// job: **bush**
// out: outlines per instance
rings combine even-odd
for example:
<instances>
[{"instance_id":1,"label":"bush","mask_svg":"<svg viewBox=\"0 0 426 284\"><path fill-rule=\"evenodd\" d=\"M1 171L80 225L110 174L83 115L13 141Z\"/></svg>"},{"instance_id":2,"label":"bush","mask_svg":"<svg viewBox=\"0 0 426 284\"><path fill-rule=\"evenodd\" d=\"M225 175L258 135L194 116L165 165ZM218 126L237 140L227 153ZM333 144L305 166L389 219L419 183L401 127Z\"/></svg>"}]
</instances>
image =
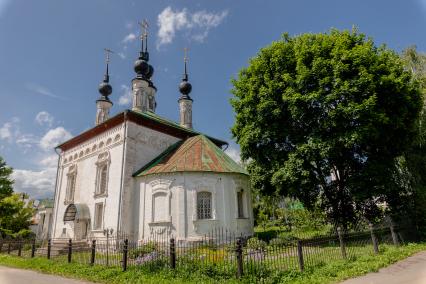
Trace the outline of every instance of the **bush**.
<instances>
[{"instance_id":1,"label":"bush","mask_svg":"<svg viewBox=\"0 0 426 284\"><path fill-rule=\"evenodd\" d=\"M247 243L247 247L248 249L257 250L265 250L267 243L266 242L255 237L251 237L253 238L248 239Z\"/></svg>"},{"instance_id":2,"label":"bush","mask_svg":"<svg viewBox=\"0 0 426 284\"><path fill-rule=\"evenodd\" d=\"M157 250L157 247L155 243L153 242L149 242L135 249L130 250L129 253L129 257L134 259L140 257L142 257Z\"/></svg>"}]
</instances>

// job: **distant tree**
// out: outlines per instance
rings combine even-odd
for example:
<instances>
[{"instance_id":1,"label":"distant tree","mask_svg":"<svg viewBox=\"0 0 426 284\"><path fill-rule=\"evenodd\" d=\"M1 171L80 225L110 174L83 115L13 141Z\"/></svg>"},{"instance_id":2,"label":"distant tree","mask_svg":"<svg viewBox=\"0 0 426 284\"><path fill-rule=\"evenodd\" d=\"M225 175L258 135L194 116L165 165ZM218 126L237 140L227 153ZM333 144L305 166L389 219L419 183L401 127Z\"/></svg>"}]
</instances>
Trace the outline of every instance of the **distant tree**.
<instances>
[{"instance_id":1,"label":"distant tree","mask_svg":"<svg viewBox=\"0 0 426 284\"><path fill-rule=\"evenodd\" d=\"M253 184L265 194L277 193L284 196L296 197L308 207L319 205L335 223L346 225L355 222L358 215L372 219L381 213L378 205L398 195L399 185L394 173L398 171L395 161L404 152L416 133L416 123L422 103L419 85L410 72L406 70L399 55L384 46L376 47L372 40L357 32L332 30L327 34L305 34L294 37L284 35L282 39L262 49L256 57L251 60L249 66L241 70L237 79L233 80L233 96L231 103L236 113L236 120L232 132L240 146L243 160L248 161Z\"/></svg>"},{"instance_id":2,"label":"distant tree","mask_svg":"<svg viewBox=\"0 0 426 284\"><path fill-rule=\"evenodd\" d=\"M12 173L12 168L7 166L5 161L0 156L0 234L3 236L7 235L16 236L18 235L23 236L30 234L28 229L31 222L31 218L34 212L32 203L25 200L28 196L24 194L13 193L13 181L10 177Z\"/></svg>"},{"instance_id":3,"label":"distant tree","mask_svg":"<svg viewBox=\"0 0 426 284\"><path fill-rule=\"evenodd\" d=\"M13 192L13 181L10 176L12 173L12 168L7 166L6 163L2 157L0 157L0 200L1 200L6 197L11 196Z\"/></svg>"},{"instance_id":4,"label":"distant tree","mask_svg":"<svg viewBox=\"0 0 426 284\"><path fill-rule=\"evenodd\" d=\"M0 203L0 227L4 234L10 235L27 234L28 229L31 224L31 217L33 216L34 210L32 204L32 202L28 202L22 198L22 194L12 194L12 195L3 199Z\"/></svg>"}]
</instances>

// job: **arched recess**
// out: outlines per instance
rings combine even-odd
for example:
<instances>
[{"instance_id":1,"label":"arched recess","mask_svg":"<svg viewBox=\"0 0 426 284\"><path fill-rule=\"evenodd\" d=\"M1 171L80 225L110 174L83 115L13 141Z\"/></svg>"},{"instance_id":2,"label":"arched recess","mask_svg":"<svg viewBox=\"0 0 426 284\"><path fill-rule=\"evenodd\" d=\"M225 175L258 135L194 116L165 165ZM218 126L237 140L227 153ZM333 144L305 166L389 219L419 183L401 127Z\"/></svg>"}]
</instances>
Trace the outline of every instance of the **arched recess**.
<instances>
[{"instance_id":1,"label":"arched recess","mask_svg":"<svg viewBox=\"0 0 426 284\"><path fill-rule=\"evenodd\" d=\"M159 179L154 181L150 183L152 191L152 200L151 223L158 223L171 222L172 218L171 213L171 204L172 194L170 188L172 181Z\"/></svg>"}]
</instances>

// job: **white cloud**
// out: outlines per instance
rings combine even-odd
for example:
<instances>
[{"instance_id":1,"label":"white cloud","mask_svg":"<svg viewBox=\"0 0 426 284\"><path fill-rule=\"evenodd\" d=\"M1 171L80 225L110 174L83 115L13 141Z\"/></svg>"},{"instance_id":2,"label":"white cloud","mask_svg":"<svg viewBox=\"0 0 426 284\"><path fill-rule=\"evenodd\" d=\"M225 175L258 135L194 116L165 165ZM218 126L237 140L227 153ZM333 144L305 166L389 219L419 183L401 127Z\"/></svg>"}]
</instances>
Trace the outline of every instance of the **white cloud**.
<instances>
[{"instance_id":1,"label":"white cloud","mask_svg":"<svg viewBox=\"0 0 426 284\"><path fill-rule=\"evenodd\" d=\"M130 34L126 35L122 41L123 43L127 43L135 41L137 37L134 33L128 33Z\"/></svg>"},{"instance_id":2,"label":"white cloud","mask_svg":"<svg viewBox=\"0 0 426 284\"><path fill-rule=\"evenodd\" d=\"M12 138L12 133L11 129L12 127L12 123L8 122L7 122L3 124L3 125L0 129L0 139L6 140L10 141Z\"/></svg>"},{"instance_id":3,"label":"white cloud","mask_svg":"<svg viewBox=\"0 0 426 284\"><path fill-rule=\"evenodd\" d=\"M19 118L15 117L14 116L11 120L3 124L1 128L0 129L0 140L5 140L10 143L13 142L14 138L19 134Z\"/></svg>"},{"instance_id":4,"label":"white cloud","mask_svg":"<svg viewBox=\"0 0 426 284\"><path fill-rule=\"evenodd\" d=\"M49 114L49 113L45 111L41 111L36 115L35 120L39 125L43 125L52 126L54 120L53 116Z\"/></svg>"},{"instance_id":5,"label":"white cloud","mask_svg":"<svg viewBox=\"0 0 426 284\"><path fill-rule=\"evenodd\" d=\"M56 167L50 167L39 171L27 170L15 169L12 174L12 177L15 181L14 186L14 190L18 192L24 192L29 194L33 198L40 198L53 197L55 183L56 177Z\"/></svg>"},{"instance_id":6,"label":"white cloud","mask_svg":"<svg viewBox=\"0 0 426 284\"><path fill-rule=\"evenodd\" d=\"M39 145L43 150L50 150L57 146L61 143L64 142L69 139L73 136L66 130L62 127L56 127L58 128L50 129L41 139Z\"/></svg>"},{"instance_id":7,"label":"white cloud","mask_svg":"<svg viewBox=\"0 0 426 284\"><path fill-rule=\"evenodd\" d=\"M42 166L50 168L55 168L57 167L58 157L56 154L52 154L52 155L47 156L40 161L39 164Z\"/></svg>"},{"instance_id":8,"label":"white cloud","mask_svg":"<svg viewBox=\"0 0 426 284\"><path fill-rule=\"evenodd\" d=\"M169 5L158 15L157 24L159 27L157 44L157 48L163 45L172 43L178 31L186 31L190 33L190 38L199 42L203 42L208 35L210 29L219 26L228 14L228 11L223 11L219 13L212 13L205 11L198 11L192 14L186 9L178 10L174 11Z\"/></svg>"},{"instance_id":9,"label":"white cloud","mask_svg":"<svg viewBox=\"0 0 426 284\"><path fill-rule=\"evenodd\" d=\"M236 148L230 147L227 149L226 149L225 153L230 157L236 162L240 164L241 164L240 150Z\"/></svg>"},{"instance_id":10,"label":"white cloud","mask_svg":"<svg viewBox=\"0 0 426 284\"><path fill-rule=\"evenodd\" d=\"M129 87L125 85L121 85L122 94L119 98L118 104L122 106L124 106L129 105L132 100L132 92Z\"/></svg>"},{"instance_id":11,"label":"white cloud","mask_svg":"<svg viewBox=\"0 0 426 284\"><path fill-rule=\"evenodd\" d=\"M60 99L64 99L64 98L55 94L45 87L37 84L32 83L28 83L26 86L27 89L32 92L36 94L53 98Z\"/></svg>"},{"instance_id":12,"label":"white cloud","mask_svg":"<svg viewBox=\"0 0 426 284\"><path fill-rule=\"evenodd\" d=\"M31 148L35 145L39 143L39 138L32 134L19 134L16 138L15 143L19 146L27 150ZM28 151L24 151L25 153Z\"/></svg>"}]
</instances>

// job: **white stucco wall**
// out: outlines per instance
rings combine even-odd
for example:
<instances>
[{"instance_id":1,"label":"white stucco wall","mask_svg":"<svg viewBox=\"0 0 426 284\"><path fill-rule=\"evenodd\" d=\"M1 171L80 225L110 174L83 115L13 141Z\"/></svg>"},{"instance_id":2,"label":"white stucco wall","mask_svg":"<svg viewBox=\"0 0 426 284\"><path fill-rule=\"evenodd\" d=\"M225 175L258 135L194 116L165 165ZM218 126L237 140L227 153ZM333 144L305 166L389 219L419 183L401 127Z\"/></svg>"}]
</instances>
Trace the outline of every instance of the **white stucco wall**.
<instances>
[{"instance_id":1,"label":"white stucco wall","mask_svg":"<svg viewBox=\"0 0 426 284\"><path fill-rule=\"evenodd\" d=\"M63 219L65 211L68 205L64 203L65 199L67 183L67 174L71 165L77 166L77 174L74 198L74 204L86 204L90 211L90 221L89 234L93 236L101 236L103 228L111 228L117 231L118 217L118 204L120 191L123 149L124 123L89 140L74 148L62 153L60 161L54 212L53 233L52 238L66 237L74 238L73 226L72 222L64 223ZM97 168L96 163L100 154L106 152L109 154L110 159L107 189L107 195L102 197L96 198L94 195L95 191ZM97 231L93 230L94 220L95 203L104 203L104 216L102 229ZM66 235L62 235L64 227L66 230Z\"/></svg>"},{"instance_id":2,"label":"white stucco wall","mask_svg":"<svg viewBox=\"0 0 426 284\"><path fill-rule=\"evenodd\" d=\"M122 202L120 230L136 238L138 234L139 216L139 186L135 182L135 178L131 176L138 170L151 161L163 152L170 146L179 141L180 139L136 124L132 122L128 122L127 131L126 146L124 162L125 166L123 179L124 183L123 198Z\"/></svg>"},{"instance_id":3,"label":"white stucco wall","mask_svg":"<svg viewBox=\"0 0 426 284\"><path fill-rule=\"evenodd\" d=\"M137 179L139 185L140 197L139 230L138 239L147 239L154 235L171 234L179 240L197 240L215 228L222 228L238 234L253 235L253 216L249 181L247 176L236 174L202 173L176 173L174 174L166 174L143 177ZM207 191L212 193L212 219L204 220L197 220L196 203L198 191ZM237 190L242 188L244 192L244 218L238 218L237 199ZM165 193L167 197L163 203L158 205L153 201L154 197ZM164 220L155 220L154 215L161 216L169 216ZM159 210L164 212L155 212Z\"/></svg>"}]
</instances>

